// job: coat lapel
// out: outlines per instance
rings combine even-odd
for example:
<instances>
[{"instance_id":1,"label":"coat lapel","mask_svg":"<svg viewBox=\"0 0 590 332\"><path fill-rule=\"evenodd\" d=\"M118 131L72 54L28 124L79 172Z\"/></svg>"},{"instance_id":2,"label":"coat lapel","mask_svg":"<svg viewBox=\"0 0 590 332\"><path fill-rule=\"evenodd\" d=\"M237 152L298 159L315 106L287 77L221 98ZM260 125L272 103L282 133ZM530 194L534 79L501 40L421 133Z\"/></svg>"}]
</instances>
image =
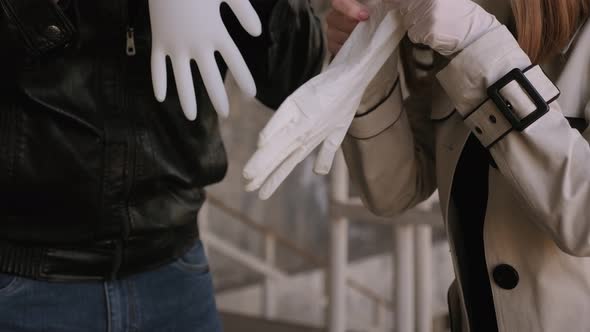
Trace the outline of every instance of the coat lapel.
<instances>
[{"instance_id":1,"label":"coat lapel","mask_svg":"<svg viewBox=\"0 0 590 332\"><path fill-rule=\"evenodd\" d=\"M589 101L590 99L590 76L590 24L586 23L581 29L577 36L572 49L569 52L567 63L559 77L556 84L562 93L558 101L563 113L566 117L581 118L585 118L589 115L590 109Z\"/></svg>"}]
</instances>

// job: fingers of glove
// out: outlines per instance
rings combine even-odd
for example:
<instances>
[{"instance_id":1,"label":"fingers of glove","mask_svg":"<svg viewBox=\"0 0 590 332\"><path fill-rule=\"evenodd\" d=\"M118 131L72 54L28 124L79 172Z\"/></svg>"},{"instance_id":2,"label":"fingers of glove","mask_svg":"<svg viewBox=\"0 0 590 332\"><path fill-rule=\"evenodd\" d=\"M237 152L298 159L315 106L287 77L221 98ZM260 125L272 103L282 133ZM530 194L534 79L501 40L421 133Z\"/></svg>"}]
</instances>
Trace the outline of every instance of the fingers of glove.
<instances>
[{"instance_id":1,"label":"fingers of glove","mask_svg":"<svg viewBox=\"0 0 590 332\"><path fill-rule=\"evenodd\" d=\"M300 115L298 108L292 100L288 100L283 103L259 134L258 147L262 147L272 142L276 139L280 139L280 135L293 125L298 119Z\"/></svg>"},{"instance_id":2,"label":"fingers of glove","mask_svg":"<svg viewBox=\"0 0 590 332\"><path fill-rule=\"evenodd\" d=\"M332 8L333 8L349 18L354 19L360 21L366 21L369 17L369 13L368 9L357 0L332 0Z\"/></svg>"},{"instance_id":3,"label":"fingers of glove","mask_svg":"<svg viewBox=\"0 0 590 332\"><path fill-rule=\"evenodd\" d=\"M314 172L320 175L325 175L329 173L332 167L335 156L343 141L346 135L347 130L339 130L332 134L324 141L322 145L318 156L316 160L314 168Z\"/></svg>"},{"instance_id":4,"label":"fingers of glove","mask_svg":"<svg viewBox=\"0 0 590 332\"><path fill-rule=\"evenodd\" d=\"M452 22L445 22L435 21L432 16L427 16L419 20L408 29L408 37L413 43L426 45L428 46L442 55L448 56L457 52L463 49L463 44L471 38L469 34L453 32L457 24Z\"/></svg>"},{"instance_id":5,"label":"fingers of glove","mask_svg":"<svg viewBox=\"0 0 590 332\"><path fill-rule=\"evenodd\" d=\"M408 28L418 23L418 21L431 18L433 10L437 4L436 1L426 0L408 1L400 0L404 3L400 7L400 12L403 17L404 25ZM426 22L422 22L419 24L426 24Z\"/></svg>"},{"instance_id":6,"label":"fingers of glove","mask_svg":"<svg viewBox=\"0 0 590 332\"><path fill-rule=\"evenodd\" d=\"M417 24L410 27L408 31L408 37L413 43L418 44L426 45L434 48L433 42L435 38L434 32L430 31L433 30L425 25Z\"/></svg>"},{"instance_id":7,"label":"fingers of glove","mask_svg":"<svg viewBox=\"0 0 590 332\"><path fill-rule=\"evenodd\" d=\"M230 7L238 19L240 23L243 27L250 35L255 36L260 36L262 32L262 25L259 17L255 10L249 1L243 0L224 0Z\"/></svg>"},{"instance_id":8,"label":"fingers of glove","mask_svg":"<svg viewBox=\"0 0 590 332\"><path fill-rule=\"evenodd\" d=\"M202 53L202 56L197 59L197 63L203 82L213 106L219 115L224 118L229 115L229 102L221 74L217 65L213 52L209 53Z\"/></svg>"},{"instance_id":9,"label":"fingers of glove","mask_svg":"<svg viewBox=\"0 0 590 332\"><path fill-rule=\"evenodd\" d=\"M288 141L285 141L257 150L245 166L243 174L244 178L250 181L246 188L247 191L252 191L256 190L261 186L271 173L273 173L283 162L288 157L302 145L297 142L292 140Z\"/></svg>"},{"instance_id":10,"label":"fingers of glove","mask_svg":"<svg viewBox=\"0 0 590 332\"><path fill-rule=\"evenodd\" d=\"M238 48L229 36L227 41L221 45L219 50L227 65L238 85L245 94L250 97L256 97L256 87L254 79L247 65Z\"/></svg>"},{"instance_id":11,"label":"fingers of glove","mask_svg":"<svg viewBox=\"0 0 590 332\"><path fill-rule=\"evenodd\" d=\"M435 47L437 35L445 34L445 32L435 26L440 18L437 13L433 12L436 10L430 2L426 1L418 5L416 5L403 17L404 25L408 30L408 37L414 43L427 45L434 49Z\"/></svg>"},{"instance_id":12,"label":"fingers of glove","mask_svg":"<svg viewBox=\"0 0 590 332\"><path fill-rule=\"evenodd\" d=\"M172 60L172 63L176 85L181 106L186 117L192 121L196 119L197 115L197 105L194 84L190 64L190 59L187 57L180 57Z\"/></svg>"},{"instance_id":13,"label":"fingers of glove","mask_svg":"<svg viewBox=\"0 0 590 332\"><path fill-rule=\"evenodd\" d=\"M270 198L278 188L292 172L297 165L304 159L306 154L304 149L299 149L286 159L279 167L264 183L259 192L259 199L266 200Z\"/></svg>"},{"instance_id":14,"label":"fingers of glove","mask_svg":"<svg viewBox=\"0 0 590 332\"><path fill-rule=\"evenodd\" d=\"M166 55L160 50L156 47L154 47L152 53L151 61L152 81L155 98L160 102L162 102L165 100L167 93L167 78L166 59Z\"/></svg>"},{"instance_id":15,"label":"fingers of glove","mask_svg":"<svg viewBox=\"0 0 590 332\"><path fill-rule=\"evenodd\" d=\"M416 11L420 12L420 7L429 6L434 2L439 0L386 0L395 8L399 9L402 15L406 15L410 12L416 12Z\"/></svg>"}]
</instances>

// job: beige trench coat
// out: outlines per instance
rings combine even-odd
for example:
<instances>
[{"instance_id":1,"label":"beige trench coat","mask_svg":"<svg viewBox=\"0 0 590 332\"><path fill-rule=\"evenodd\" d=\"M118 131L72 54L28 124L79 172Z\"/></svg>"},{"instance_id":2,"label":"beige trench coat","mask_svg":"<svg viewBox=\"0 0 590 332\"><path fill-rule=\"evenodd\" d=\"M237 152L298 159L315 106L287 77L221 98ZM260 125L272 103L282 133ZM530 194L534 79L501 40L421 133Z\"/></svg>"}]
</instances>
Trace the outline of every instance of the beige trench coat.
<instances>
[{"instance_id":1,"label":"beige trench coat","mask_svg":"<svg viewBox=\"0 0 590 332\"><path fill-rule=\"evenodd\" d=\"M590 23L580 28L574 43L563 57L565 61L552 76L562 93L557 101L552 101L558 92L550 79L536 66L525 74L545 100L550 102L551 110L522 131L515 130L491 101L478 108L487 98L486 88L515 68L526 69L531 63L505 26L491 31L458 55L437 74L438 79L427 92L413 91L408 98L403 98L399 83L384 101L379 102L394 84L399 61L397 53L383 68L366 93L363 105L379 105L368 113L355 119L344 144L345 154L353 179L361 190L364 202L377 215L392 216L412 207L427 198L438 188L457 276L456 247L456 215L450 193L455 168L469 134L474 133L489 150L498 168L490 166L488 202L484 230L485 254L499 328L501 332L590 331L590 205L590 130L581 132L571 128L565 117L590 118ZM537 109L517 83L513 82L500 92L521 119ZM461 281L457 280L456 286L449 292L453 322L457 330L468 331ZM407 71L400 79L410 82Z\"/></svg>"}]
</instances>

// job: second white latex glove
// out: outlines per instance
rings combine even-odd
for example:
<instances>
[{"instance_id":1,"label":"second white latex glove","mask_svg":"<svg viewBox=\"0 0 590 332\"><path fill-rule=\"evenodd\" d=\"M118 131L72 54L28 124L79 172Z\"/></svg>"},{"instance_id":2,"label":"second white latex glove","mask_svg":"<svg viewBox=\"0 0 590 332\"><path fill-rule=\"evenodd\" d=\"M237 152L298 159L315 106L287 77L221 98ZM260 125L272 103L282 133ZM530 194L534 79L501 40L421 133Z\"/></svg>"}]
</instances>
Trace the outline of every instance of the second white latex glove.
<instances>
[{"instance_id":1,"label":"second white latex glove","mask_svg":"<svg viewBox=\"0 0 590 332\"><path fill-rule=\"evenodd\" d=\"M495 17L471 0L387 0L400 10L410 39L415 43L427 45L442 55L449 56L462 50L488 32L501 25Z\"/></svg>"},{"instance_id":2,"label":"second white latex glove","mask_svg":"<svg viewBox=\"0 0 590 332\"><path fill-rule=\"evenodd\" d=\"M262 29L260 20L249 0L149 0L152 35L152 56L151 63L154 92L157 100L161 102L165 100L167 92L167 79L166 56L170 58L172 65L181 106L187 118L193 121L197 116L197 106L194 83L190 64L192 60L196 62L205 87L212 103L218 114L225 118L229 112L229 104L222 77L217 65L214 54L217 50L224 59L240 88L249 96L253 97L257 94L254 80L239 50L230 36L221 18L220 9L222 1L229 5L246 31L253 36L260 36Z\"/></svg>"},{"instance_id":3,"label":"second white latex glove","mask_svg":"<svg viewBox=\"0 0 590 332\"><path fill-rule=\"evenodd\" d=\"M395 51L405 32L396 11L389 11L380 0L369 20L358 25L326 71L306 83L285 101L260 134L258 149L246 165L244 171L244 177L249 181L246 190L253 191L260 189L259 195L260 199L268 199L298 164L321 144L321 148L314 169L317 174L327 174L331 168L336 153L342 143L360 104L364 91L388 58Z\"/></svg>"}]
</instances>

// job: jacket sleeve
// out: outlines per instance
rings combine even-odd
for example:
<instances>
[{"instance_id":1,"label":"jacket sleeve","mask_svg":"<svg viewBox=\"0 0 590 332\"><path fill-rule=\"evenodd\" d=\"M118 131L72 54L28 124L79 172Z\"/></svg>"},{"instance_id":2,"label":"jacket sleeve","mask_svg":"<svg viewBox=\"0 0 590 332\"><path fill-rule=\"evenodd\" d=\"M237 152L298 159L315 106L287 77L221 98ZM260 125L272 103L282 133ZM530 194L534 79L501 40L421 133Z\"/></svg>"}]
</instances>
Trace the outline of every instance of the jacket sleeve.
<instances>
[{"instance_id":1,"label":"jacket sleeve","mask_svg":"<svg viewBox=\"0 0 590 332\"><path fill-rule=\"evenodd\" d=\"M321 25L308 1L270 0L251 0L252 4L261 18L263 29L262 35L257 38L250 37L241 27L235 17L227 7L222 11L227 26L231 34L242 53L254 77L257 87L257 99L270 108L277 109L283 101L301 85L319 73L324 61L325 50Z\"/></svg>"},{"instance_id":2,"label":"jacket sleeve","mask_svg":"<svg viewBox=\"0 0 590 332\"><path fill-rule=\"evenodd\" d=\"M434 153L434 129L430 120L431 106L430 89L420 89L413 92L404 100L402 96L402 81L398 72L399 54L395 53L387 62L365 92L360 110L351 127L343 145L343 150L353 181L359 187L364 204L375 214L383 216L393 216L414 206L430 197L436 188ZM401 75L407 87L410 75L405 70L405 75ZM381 103L382 96L387 96ZM375 104L379 105L371 108Z\"/></svg>"},{"instance_id":3,"label":"jacket sleeve","mask_svg":"<svg viewBox=\"0 0 590 332\"><path fill-rule=\"evenodd\" d=\"M590 147L588 143L590 132L586 131L584 135L573 129L563 115L557 102L550 102L550 110L522 131L512 130L497 138L498 128L507 122L494 104L490 107L479 107L487 98L486 89L514 68L526 69L532 63L513 37L505 27L500 27L488 33L459 54L437 77L469 127L484 145L488 146L499 170L522 199L523 208L528 210L537 224L548 233L563 251L574 256L590 256L590 215L588 211L590 204ZM530 98L516 83L512 83L500 92L515 113L523 117L536 109ZM545 91L554 85L543 75L536 78L539 83L535 88L539 91Z\"/></svg>"}]
</instances>

